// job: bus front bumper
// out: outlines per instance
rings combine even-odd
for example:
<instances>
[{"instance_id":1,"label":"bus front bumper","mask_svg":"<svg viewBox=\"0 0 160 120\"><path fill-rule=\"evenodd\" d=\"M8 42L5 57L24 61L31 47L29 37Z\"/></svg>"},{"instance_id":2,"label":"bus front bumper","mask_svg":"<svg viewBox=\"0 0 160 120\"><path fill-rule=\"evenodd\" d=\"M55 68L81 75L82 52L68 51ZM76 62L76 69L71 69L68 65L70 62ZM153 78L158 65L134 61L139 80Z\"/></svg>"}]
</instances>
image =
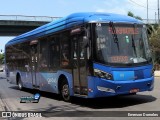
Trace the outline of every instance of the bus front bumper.
<instances>
[{"instance_id":1,"label":"bus front bumper","mask_svg":"<svg viewBox=\"0 0 160 120\"><path fill-rule=\"evenodd\" d=\"M130 94L140 92L147 91L149 91L153 90L154 86L154 77L142 79L137 80L121 81L116 81L103 79L96 77L89 77L88 84L88 98L102 97L113 96L125 94Z\"/></svg>"}]
</instances>

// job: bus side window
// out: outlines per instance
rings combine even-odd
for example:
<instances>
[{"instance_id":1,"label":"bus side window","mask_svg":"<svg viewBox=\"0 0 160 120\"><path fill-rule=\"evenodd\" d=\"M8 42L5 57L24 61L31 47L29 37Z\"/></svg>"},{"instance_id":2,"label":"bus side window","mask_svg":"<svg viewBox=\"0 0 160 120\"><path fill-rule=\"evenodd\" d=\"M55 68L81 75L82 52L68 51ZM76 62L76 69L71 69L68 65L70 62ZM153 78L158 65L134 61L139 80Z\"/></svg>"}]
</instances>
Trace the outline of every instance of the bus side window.
<instances>
[{"instance_id":1,"label":"bus side window","mask_svg":"<svg viewBox=\"0 0 160 120\"><path fill-rule=\"evenodd\" d=\"M49 41L49 46L50 44L49 49L49 53L50 51L49 57L50 59L49 64L50 70L57 70L55 69L59 68L60 58L60 54L59 41L59 37L57 36L53 36L55 37L51 37Z\"/></svg>"},{"instance_id":2,"label":"bus side window","mask_svg":"<svg viewBox=\"0 0 160 120\"><path fill-rule=\"evenodd\" d=\"M40 40L40 52L39 56L40 60L40 66L39 66L42 71L44 71L48 70L48 44L46 39L42 40Z\"/></svg>"},{"instance_id":3,"label":"bus side window","mask_svg":"<svg viewBox=\"0 0 160 120\"><path fill-rule=\"evenodd\" d=\"M70 42L69 41L69 34L67 34L67 31L66 33L62 33L63 35L61 37L61 65L64 67L69 65L69 61L70 57L69 52L70 47L69 46Z\"/></svg>"}]
</instances>

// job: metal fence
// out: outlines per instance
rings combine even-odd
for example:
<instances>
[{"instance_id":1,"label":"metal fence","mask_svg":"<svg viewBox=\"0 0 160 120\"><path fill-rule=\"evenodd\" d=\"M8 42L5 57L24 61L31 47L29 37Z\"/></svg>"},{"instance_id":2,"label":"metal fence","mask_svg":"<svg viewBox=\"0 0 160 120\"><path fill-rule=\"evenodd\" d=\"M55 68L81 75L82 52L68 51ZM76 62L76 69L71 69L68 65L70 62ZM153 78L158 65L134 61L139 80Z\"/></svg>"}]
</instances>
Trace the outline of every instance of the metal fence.
<instances>
[{"instance_id":1,"label":"metal fence","mask_svg":"<svg viewBox=\"0 0 160 120\"><path fill-rule=\"evenodd\" d=\"M62 18L60 17L56 17L42 16L31 16L17 15L0 15L0 20L6 20L21 21L49 21L47 22L52 21Z\"/></svg>"}]
</instances>

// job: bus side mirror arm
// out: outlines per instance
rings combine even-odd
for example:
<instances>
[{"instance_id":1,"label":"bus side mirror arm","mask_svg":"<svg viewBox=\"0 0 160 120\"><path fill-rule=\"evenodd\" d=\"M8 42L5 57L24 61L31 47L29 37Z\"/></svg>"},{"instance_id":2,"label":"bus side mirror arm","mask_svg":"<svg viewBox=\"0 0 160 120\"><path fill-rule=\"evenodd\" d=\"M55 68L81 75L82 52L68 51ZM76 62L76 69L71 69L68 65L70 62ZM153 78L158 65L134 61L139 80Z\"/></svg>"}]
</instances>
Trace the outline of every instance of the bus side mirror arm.
<instances>
[{"instance_id":1,"label":"bus side mirror arm","mask_svg":"<svg viewBox=\"0 0 160 120\"><path fill-rule=\"evenodd\" d=\"M87 36L83 36L83 48L86 48L88 46L89 42L89 40Z\"/></svg>"},{"instance_id":2,"label":"bus side mirror arm","mask_svg":"<svg viewBox=\"0 0 160 120\"><path fill-rule=\"evenodd\" d=\"M88 60L90 56L89 45L89 40L87 36L83 36L83 48L87 48L84 50L86 50L87 56L86 56Z\"/></svg>"}]
</instances>

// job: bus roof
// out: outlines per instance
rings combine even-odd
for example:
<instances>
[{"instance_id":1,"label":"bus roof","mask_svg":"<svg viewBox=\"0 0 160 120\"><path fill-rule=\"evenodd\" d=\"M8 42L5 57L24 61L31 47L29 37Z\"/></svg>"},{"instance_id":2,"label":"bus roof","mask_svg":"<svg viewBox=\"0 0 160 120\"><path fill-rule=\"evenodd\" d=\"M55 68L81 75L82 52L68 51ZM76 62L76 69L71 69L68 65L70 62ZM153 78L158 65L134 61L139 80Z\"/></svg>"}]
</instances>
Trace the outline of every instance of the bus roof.
<instances>
[{"instance_id":1,"label":"bus roof","mask_svg":"<svg viewBox=\"0 0 160 120\"><path fill-rule=\"evenodd\" d=\"M55 21L49 23L35 29L31 31L30 31L18 36L15 38L9 41L6 45L7 46L15 44L22 42L23 42L36 39L43 36L59 31L65 29L69 28L73 26L78 25L85 23L96 22L111 22L109 21L116 22L133 23L141 24L143 22L141 21L136 19L128 16L118 14L108 13L89 12L88 12L84 13L74 13L68 16Z\"/></svg>"}]
</instances>

